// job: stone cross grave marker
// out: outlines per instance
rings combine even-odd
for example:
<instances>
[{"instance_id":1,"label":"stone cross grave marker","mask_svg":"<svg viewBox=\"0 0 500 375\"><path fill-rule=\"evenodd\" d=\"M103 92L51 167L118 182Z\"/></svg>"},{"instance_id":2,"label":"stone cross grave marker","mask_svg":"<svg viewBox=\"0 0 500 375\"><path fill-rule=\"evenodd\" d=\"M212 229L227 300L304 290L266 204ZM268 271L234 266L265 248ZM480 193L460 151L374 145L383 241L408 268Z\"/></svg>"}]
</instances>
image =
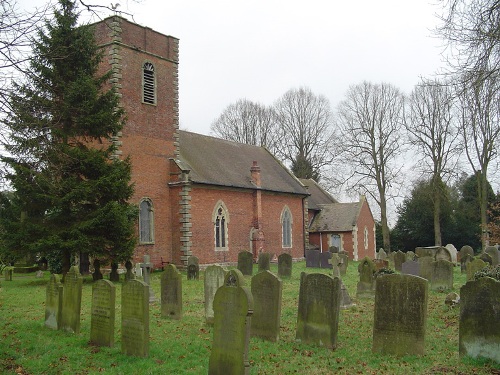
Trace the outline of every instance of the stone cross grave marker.
<instances>
[{"instance_id":1,"label":"stone cross grave marker","mask_svg":"<svg viewBox=\"0 0 500 375\"><path fill-rule=\"evenodd\" d=\"M264 270L251 278L251 290L254 303L254 309L251 322L251 336L274 342L278 341L279 337L282 298L282 281L276 276L268 270Z\"/></svg>"},{"instance_id":2,"label":"stone cross grave marker","mask_svg":"<svg viewBox=\"0 0 500 375\"><path fill-rule=\"evenodd\" d=\"M332 276L340 278L341 277L340 272L340 267L341 260L338 254L339 253L333 253L332 252L331 257L328 261L330 264L332 271Z\"/></svg>"},{"instance_id":3,"label":"stone cross grave marker","mask_svg":"<svg viewBox=\"0 0 500 375\"><path fill-rule=\"evenodd\" d=\"M450 290L453 289L453 271L454 267L453 263L443 259L440 259L432 264L431 290L440 291Z\"/></svg>"},{"instance_id":4,"label":"stone cross grave marker","mask_svg":"<svg viewBox=\"0 0 500 375\"><path fill-rule=\"evenodd\" d=\"M205 310L205 318L207 324L214 324L214 316L213 303L215 295L217 291L224 283L225 276L227 271L219 265L210 265L205 269L204 280L204 288L205 304L204 302Z\"/></svg>"},{"instance_id":5,"label":"stone cross grave marker","mask_svg":"<svg viewBox=\"0 0 500 375\"><path fill-rule=\"evenodd\" d=\"M292 274L292 266L293 264L291 255L287 253L283 253L278 256L278 277L283 278L290 278Z\"/></svg>"},{"instance_id":6,"label":"stone cross grave marker","mask_svg":"<svg viewBox=\"0 0 500 375\"><path fill-rule=\"evenodd\" d=\"M188 257L187 266L187 279L190 280L198 280L199 278L199 259L195 256L190 256Z\"/></svg>"},{"instance_id":7,"label":"stone cross grave marker","mask_svg":"<svg viewBox=\"0 0 500 375\"><path fill-rule=\"evenodd\" d=\"M494 267L500 264L500 257L499 250L494 246L487 246L484 252L491 256L492 261L491 265Z\"/></svg>"},{"instance_id":8,"label":"stone cross grave marker","mask_svg":"<svg viewBox=\"0 0 500 375\"><path fill-rule=\"evenodd\" d=\"M78 334L80 331L80 317L81 309L82 287L83 279L79 271L78 266L72 266L64 279L61 319L60 329L69 332Z\"/></svg>"},{"instance_id":9,"label":"stone cross grave marker","mask_svg":"<svg viewBox=\"0 0 500 375\"><path fill-rule=\"evenodd\" d=\"M479 258L475 258L477 259L474 259L468 264L467 269L467 281L475 280L474 279L474 275L476 272L481 270L487 266L488 264L481 259Z\"/></svg>"},{"instance_id":10,"label":"stone cross grave marker","mask_svg":"<svg viewBox=\"0 0 500 375\"><path fill-rule=\"evenodd\" d=\"M237 269L244 275L252 276L253 272L253 255L251 252L247 251L243 251L238 254L238 260Z\"/></svg>"},{"instance_id":11,"label":"stone cross grave marker","mask_svg":"<svg viewBox=\"0 0 500 375\"><path fill-rule=\"evenodd\" d=\"M348 265L349 263L349 259L348 255L344 252L340 252L339 255L338 255L341 261L341 262L339 265L340 275L342 276L346 276L347 272Z\"/></svg>"},{"instance_id":12,"label":"stone cross grave marker","mask_svg":"<svg viewBox=\"0 0 500 375\"><path fill-rule=\"evenodd\" d=\"M311 268L319 268L320 266L320 251L318 250L306 250L305 253L306 263L306 267Z\"/></svg>"},{"instance_id":13,"label":"stone cross grave marker","mask_svg":"<svg viewBox=\"0 0 500 375\"><path fill-rule=\"evenodd\" d=\"M432 277L432 273L433 267L434 258L430 256L423 256L418 259L418 261L420 265L420 277L424 278L430 281Z\"/></svg>"},{"instance_id":14,"label":"stone cross grave marker","mask_svg":"<svg viewBox=\"0 0 500 375\"><path fill-rule=\"evenodd\" d=\"M401 273L403 274L407 274L416 276L420 276L420 264L418 261L412 260L408 260L402 264L402 269Z\"/></svg>"},{"instance_id":15,"label":"stone cross grave marker","mask_svg":"<svg viewBox=\"0 0 500 375\"><path fill-rule=\"evenodd\" d=\"M425 342L428 293L428 281L420 277L411 275L390 274L377 277L375 296L373 340L372 352L377 353L401 356L408 355L423 355L425 351Z\"/></svg>"},{"instance_id":16,"label":"stone cross grave marker","mask_svg":"<svg viewBox=\"0 0 500 375\"><path fill-rule=\"evenodd\" d=\"M55 274L51 274L50 280L47 285L46 294L45 317L45 326L55 330L59 329L60 320L62 307L62 300L63 286L59 280L59 276Z\"/></svg>"},{"instance_id":17,"label":"stone cross grave marker","mask_svg":"<svg viewBox=\"0 0 500 375\"><path fill-rule=\"evenodd\" d=\"M490 277L483 277L477 280L467 282L460 290L460 308L459 331L459 353L460 357L467 356L474 358L481 357L489 359L500 364L500 282Z\"/></svg>"},{"instance_id":18,"label":"stone cross grave marker","mask_svg":"<svg viewBox=\"0 0 500 375\"><path fill-rule=\"evenodd\" d=\"M266 252L260 252L258 256L258 272L261 272L266 270L270 270L270 264L271 254Z\"/></svg>"},{"instance_id":19,"label":"stone cross grave marker","mask_svg":"<svg viewBox=\"0 0 500 375\"><path fill-rule=\"evenodd\" d=\"M337 336L338 330L341 295L341 282L339 278L334 278L327 275L318 273L308 274L301 272L297 322L296 340L305 343L309 343L333 349L337 347Z\"/></svg>"},{"instance_id":20,"label":"stone cross grave marker","mask_svg":"<svg viewBox=\"0 0 500 375\"><path fill-rule=\"evenodd\" d=\"M143 257L144 262L140 264L141 272L143 276L143 279L146 284L150 286L150 278L150 274L152 269L152 265L150 262L150 256L148 255L144 255L144 259ZM149 290L150 295L149 296L149 301L150 303L156 301L156 298L155 298L153 289L150 287Z\"/></svg>"},{"instance_id":21,"label":"stone cross grave marker","mask_svg":"<svg viewBox=\"0 0 500 375\"><path fill-rule=\"evenodd\" d=\"M394 262L395 270L401 272L402 268L402 262L403 264L406 260L406 254L399 250L394 254Z\"/></svg>"},{"instance_id":22,"label":"stone cross grave marker","mask_svg":"<svg viewBox=\"0 0 500 375\"><path fill-rule=\"evenodd\" d=\"M373 298L374 296L375 279L374 276L375 266L372 260L366 257L358 264L359 281L357 284L357 289L356 298Z\"/></svg>"},{"instance_id":23,"label":"stone cross grave marker","mask_svg":"<svg viewBox=\"0 0 500 375\"><path fill-rule=\"evenodd\" d=\"M95 345L113 347L114 343L115 315L116 287L111 281L102 279L95 282L92 287L91 319L90 338L90 342Z\"/></svg>"},{"instance_id":24,"label":"stone cross grave marker","mask_svg":"<svg viewBox=\"0 0 500 375\"><path fill-rule=\"evenodd\" d=\"M217 290L214 300L214 318L213 339L212 348L209 360L209 375L218 374L222 375L229 374L249 374L250 366L248 359L248 352L251 324L251 317L253 313L253 300L251 292L245 285L245 281L242 273L238 269L233 269L228 272L225 279L224 285Z\"/></svg>"},{"instance_id":25,"label":"stone cross grave marker","mask_svg":"<svg viewBox=\"0 0 500 375\"><path fill-rule=\"evenodd\" d=\"M165 266L165 271L162 272L161 279L161 313L162 317L179 320L182 316L182 277L180 272L179 272L174 264L169 264Z\"/></svg>"},{"instance_id":26,"label":"stone cross grave marker","mask_svg":"<svg viewBox=\"0 0 500 375\"><path fill-rule=\"evenodd\" d=\"M123 284L122 288L121 303L122 314L121 331L122 339L121 346L121 350L123 354L143 357L147 357L149 353L149 285L142 281L136 280L131 280Z\"/></svg>"}]
</instances>

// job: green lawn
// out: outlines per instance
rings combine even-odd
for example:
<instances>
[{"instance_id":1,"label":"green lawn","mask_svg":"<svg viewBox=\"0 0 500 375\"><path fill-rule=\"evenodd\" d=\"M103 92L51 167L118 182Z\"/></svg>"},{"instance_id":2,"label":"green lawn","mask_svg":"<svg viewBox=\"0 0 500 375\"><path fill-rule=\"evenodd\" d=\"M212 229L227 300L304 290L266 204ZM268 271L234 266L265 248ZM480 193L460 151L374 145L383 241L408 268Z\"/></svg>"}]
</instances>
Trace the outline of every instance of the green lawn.
<instances>
[{"instance_id":1,"label":"green lawn","mask_svg":"<svg viewBox=\"0 0 500 375\"><path fill-rule=\"evenodd\" d=\"M115 348L102 348L89 345L90 320L91 278L86 276L84 282L80 334L74 335L59 331L54 331L44 327L45 288L49 278L48 272L39 280L32 274L15 274L12 282L2 280L0 292L0 373L5 374L187 374L207 374L213 328L204 324L203 271L198 281L187 281L183 272L183 318L179 322L161 318L159 302L150 305L150 354L147 359L122 355L120 351L120 305L121 285L117 285L116 296L117 305L115 331ZM371 353L374 300L355 300L356 284L358 280L357 262L350 262L347 276L343 280L356 304L353 308L341 311L337 349L333 351L320 347L295 343L295 335L300 272L329 272L325 270L305 269L305 262L294 263L292 279L283 279L283 296L280 339L277 344L251 338L249 356L252 374L406 374L500 374L500 365L458 358L458 308L450 310L444 303L445 294L433 292L429 294L426 346L426 355L419 357L414 356L402 357L384 356ZM460 267L455 267L455 292L465 283L465 275L460 274ZM153 273L152 286L156 296L160 296L160 273ZM277 265L271 264L271 271L277 274Z\"/></svg>"}]
</instances>

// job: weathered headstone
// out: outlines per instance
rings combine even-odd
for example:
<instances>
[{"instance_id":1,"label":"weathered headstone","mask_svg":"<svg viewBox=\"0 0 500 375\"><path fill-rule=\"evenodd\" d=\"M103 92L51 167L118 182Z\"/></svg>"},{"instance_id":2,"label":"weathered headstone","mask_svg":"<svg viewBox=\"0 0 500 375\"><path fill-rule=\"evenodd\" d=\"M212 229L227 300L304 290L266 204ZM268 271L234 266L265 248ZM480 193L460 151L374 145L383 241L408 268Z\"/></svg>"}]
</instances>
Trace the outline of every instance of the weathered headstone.
<instances>
[{"instance_id":1,"label":"weathered headstone","mask_svg":"<svg viewBox=\"0 0 500 375\"><path fill-rule=\"evenodd\" d=\"M318 273L312 274L307 274L302 271L300 283L298 310L296 339L301 342L314 344L328 347L326 348L335 349L337 344L337 337L341 296L341 282L339 278L333 278L327 275Z\"/></svg>"},{"instance_id":2,"label":"weathered headstone","mask_svg":"<svg viewBox=\"0 0 500 375\"><path fill-rule=\"evenodd\" d=\"M481 270L487 266L488 264L481 259L480 258L476 258L471 261L467 266L467 271L466 269L467 277L467 281L470 281L474 279L474 275L476 272Z\"/></svg>"},{"instance_id":3,"label":"weathered headstone","mask_svg":"<svg viewBox=\"0 0 500 375\"><path fill-rule=\"evenodd\" d=\"M420 257L430 256L431 257L435 260L435 257L436 253L440 246L429 246L427 247L416 247L415 250L416 255Z\"/></svg>"},{"instance_id":4,"label":"weathered headstone","mask_svg":"<svg viewBox=\"0 0 500 375\"><path fill-rule=\"evenodd\" d=\"M416 276L420 276L420 264L418 261L412 260L408 260L402 264L402 269L401 273L404 274L412 275Z\"/></svg>"},{"instance_id":5,"label":"weathered headstone","mask_svg":"<svg viewBox=\"0 0 500 375\"><path fill-rule=\"evenodd\" d=\"M474 259L470 254L466 254L463 256L461 256L460 263L461 269L461 273L466 273L467 268L469 263Z\"/></svg>"},{"instance_id":6,"label":"weathered headstone","mask_svg":"<svg viewBox=\"0 0 500 375\"><path fill-rule=\"evenodd\" d=\"M336 253L332 253L329 262L332 269L332 276L340 278L341 277L340 270L340 266L341 260L338 254Z\"/></svg>"},{"instance_id":7,"label":"weathered headstone","mask_svg":"<svg viewBox=\"0 0 500 375\"><path fill-rule=\"evenodd\" d=\"M325 251L327 252L323 252L319 253L320 267L321 268L332 268L332 264L330 264L330 260L333 255L338 255L335 253L333 253L329 251Z\"/></svg>"},{"instance_id":8,"label":"weathered headstone","mask_svg":"<svg viewBox=\"0 0 500 375\"><path fill-rule=\"evenodd\" d=\"M59 280L59 276L55 274L51 274L49 282L47 285L46 293L45 316L45 326L55 330L59 329L60 319L62 307L62 300L63 286Z\"/></svg>"},{"instance_id":9,"label":"weathered headstone","mask_svg":"<svg viewBox=\"0 0 500 375\"><path fill-rule=\"evenodd\" d=\"M417 259L420 265L420 277L427 279L429 281L431 280L433 267L434 258L430 256L423 256Z\"/></svg>"},{"instance_id":10,"label":"weathered headstone","mask_svg":"<svg viewBox=\"0 0 500 375\"><path fill-rule=\"evenodd\" d=\"M401 356L408 355L423 355L425 351L425 341L428 293L428 281L420 277L411 275L388 274L377 278L375 298L373 340L372 352L377 353Z\"/></svg>"},{"instance_id":11,"label":"weathered headstone","mask_svg":"<svg viewBox=\"0 0 500 375\"><path fill-rule=\"evenodd\" d=\"M92 287L91 321L90 336L90 341L93 345L114 347L115 309L116 294L115 285L110 281L101 279L95 282Z\"/></svg>"},{"instance_id":12,"label":"weathered headstone","mask_svg":"<svg viewBox=\"0 0 500 375\"><path fill-rule=\"evenodd\" d=\"M405 254L405 261L410 261L408 260L415 261L416 259L416 254L412 251L407 251Z\"/></svg>"},{"instance_id":13,"label":"weathered headstone","mask_svg":"<svg viewBox=\"0 0 500 375\"><path fill-rule=\"evenodd\" d=\"M149 285L142 281L136 280L131 280L124 283L122 288L121 303L122 312L121 333L122 335L121 350L123 354L145 357L149 356Z\"/></svg>"},{"instance_id":14,"label":"weathered headstone","mask_svg":"<svg viewBox=\"0 0 500 375\"><path fill-rule=\"evenodd\" d=\"M4 268L4 280L7 281L12 281L13 277L13 275L14 267L9 267L11 266Z\"/></svg>"},{"instance_id":15,"label":"weathered headstone","mask_svg":"<svg viewBox=\"0 0 500 375\"><path fill-rule=\"evenodd\" d=\"M279 337L282 296L282 281L267 269L252 277L251 284L251 289L254 305L254 309L251 321L251 336L260 338L274 342L278 341Z\"/></svg>"},{"instance_id":16,"label":"weathered headstone","mask_svg":"<svg viewBox=\"0 0 500 375\"><path fill-rule=\"evenodd\" d=\"M101 266L101 261L98 259L94 259L93 266L94 264L94 271L92 274L92 279L95 281L100 280L102 279Z\"/></svg>"},{"instance_id":17,"label":"weathered headstone","mask_svg":"<svg viewBox=\"0 0 500 375\"><path fill-rule=\"evenodd\" d=\"M215 295L219 287L221 287L224 283L226 272L222 266L216 265L209 265L205 270L204 278L205 314L205 319L208 324L214 324L214 316L213 303Z\"/></svg>"},{"instance_id":18,"label":"weathered headstone","mask_svg":"<svg viewBox=\"0 0 500 375\"><path fill-rule=\"evenodd\" d=\"M69 332L78 334L80 331L80 317L81 309L82 287L83 279L79 271L78 266L72 266L66 275L64 280L61 317L60 329Z\"/></svg>"},{"instance_id":19,"label":"weathered headstone","mask_svg":"<svg viewBox=\"0 0 500 375\"><path fill-rule=\"evenodd\" d=\"M500 264L500 254L498 249L494 246L487 246L484 252L491 256L492 261L491 265L494 267Z\"/></svg>"},{"instance_id":20,"label":"weathered headstone","mask_svg":"<svg viewBox=\"0 0 500 375\"><path fill-rule=\"evenodd\" d=\"M287 278L291 277L292 273L292 256L287 253L283 253L278 256L278 277L283 278Z\"/></svg>"},{"instance_id":21,"label":"weathered headstone","mask_svg":"<svg viewBox=\"0 0 500 375\"><path fill-rule=\"evenodd\" d=\"M111 262L111 271L109 275L109 280L114 282L118 282L119 280L118 265L119 264L115 262Z\"/></svg>"},{"instance_id":22,"label":"weathered headstone","mask_svg":"<svg viewBox=\"0 0 500 375\"><path fill-rule=\"evenodd\" d=\"M200 276L200 266L198 258L193 255L192 255L188 258L187 265L187 279L190 280L199 280Z\"/></svg>"},{"instance_id":23,"label":"weathered headstone","mask_svg":"<svg viewBox=\"0 0 500 375\"><path fill-rule=\"evenodd\" d=\"M126 272L124 278L125 276L125 281L129 281L135 279L135 276L132 270L133 269L132 262L129 260L125 262L125 264Z\"/></svg>"},{"instance_id":24,"label":"weathered headstone","mask_svg":"<svg viewBox=\"0 0 500 375\"><path fill-rule=\"evenodd\" d=\"M460 250L459 252L460 258L461 259L467 255L468 254L472 257L474 257L474 251L471 246L467 245L464 245Z\"/></svg>"},{"instance_id":25,"label":"weathered headstone","mask_svg":"<svg viewBox=\"0 0 500 375\"><path fill-rule=\"evenodd\" d=\"M448 249L442 246L441 246L436 250L435 257L435 261L441 260L445 260L451 262L452 262L452 257Z\"/></svg>"},{"instance_id":26,"label":"weathered headstone","mask_svg":"<svg viewBox=\"0 0 500 375\"><path fill-rule=\"evenodd\" d=\"M460 309L459 332L459 355L475 358L481 357L489 359L500 364L500 282L490 277L483 277L477 280L467 282L460 290Z\"/></svg>"},{"instance_id":27,"label":"weathered headstone","mask_svg":"<svg viewBox=\"0 0 500 375\"><path fill-rule=\"evenodd\" d=\"M357 284L357 289L356 298L373 298L375 289L375 277L374 279L375 266L372 260L366 257L358 264L359 281Z\"/></svg>"},{"instance_id":28,"label":"weathered headstone","mask_svg":"<svg viewBox=\"0 0 500 375\"><path fill-rule=\"evenodd\" d=\"M243 275L253 276L253 255L251 252L247 251L243 251L238 254L238 262L237 269L240 270Z\"/></svg>"},{"instance_id":29,"label":"weathered headstone","mask_svg":"<svg viewBox=\"0 0 500 375\"><path fill-rule=\"evenodd\" d=\"M348 255L344 252L340 252L339 255L338 255L341 260L341 263L339 264L340 274L342 276L346 276L348 267L349 261Z\"/></svg>"},{"instance_id":30,"label":"weathered headstone","mask_svg":"<svg viewBox=\"0 0 500 375\"><path fill-rule=\"evenodd\" d=\"M258 272L261 272L266 270L270 270L270 266L271 254L266 252L260 252L258 256Z\"/></svg>"},{"instance_id":31,"label":"weathered headstone","mask_svg":"<svg viewBox=\"0 0 500 375\"><path fill-rule=\"evenodd\" d=\"M384 250L383 248L380 248L377 254L377 259L384 260L386 260L387 256L387 254Z\"/></svg>"},{"instance_id":32,"label":"weathered headstone","mask_svg":"<svg viewBox=\"0 0 500 375\"><path fill-rule=\"evenodd\" d=\"M248 288L244 286L244 278L242 274L239 270L231 270L227 273L224 285L217 290L214 300L214 318L213 339L212 348L209 361L209 374L225 375L226 374L249 374L250 365L248 359L248 352L251 324L251 318L253 311L253 300L251 292Z\"/></svg>"},{"instance_id":33,"label":"weathered headstone","mask_svg":"<svg viewBox=\"0 0 500 375\"><path fill-rule=\"evenodd\" d=\"M161 316L173 319L181 319L182 315L182 277L180 272L179 272L174 264L167 264L161 275Z\"/></svg>"},{"instance_id":34,"label":"weathered headstone","mask_svg":"<svg viewBox=\"0 0 500 375\"><path fill-rule=\"evenodd\" d=\"M480 254L479 255L479 259L483 260L484 262L489 264L491 266L493 264L493 260L490 254L483 252Z\"/></svg>"},{"instance_id":35,"label":"weathered headstone","mask_svg":"<svg viewBox=\"0 0 500 375\"><path fill-rule=\"evenodd\" d=\"M151 273L153 265L150 262L150 256L148 255L144 255L144 259L143 257L144 262L140 264L144 282L148 285L150 286L150 273ZM150 287L149 290L150 295L149 297L149 301L150 303L155 301L156 300L153 289Z\"/></svg>"},{"instance_id":36,"label":"weathered headstone","mask_svg":"<svg viewBox=\"0 0 500 375\"><path fill-rule=\"evenodd\" d=\"M402 264L406 261L406 254L399 250L394 254L394 264L395 270L401 272L402 268Z\"/></svg>"},{"instance_id":37,"label":"weathered headstone","mask_svg":"<svg viewBox=\"0 0 500 375\"><path fill-rule=\"evenodd\" d=\"M141 263L136 263L134 273L135 271L135 278L139 278L142 279L142 272Z\"/></svg>"},{"instance_id":38,"label":"weathered headstone","mask_svg":"<svg viewBox=\"0 0 500 375\"><path fill-rule=\"evenodd\" d=\"M320 266L320 251L318 250L306 250L305 253L306 263L306 267L311 268L319 268Z\"/></svg>"},{"instance_id":39,"label":"weathered headstone","mask_svg":"<svg viewBox=\"0 0 500 375\"><path fill-rule=\"evenodd\" d=\"M454 266L452 262L442 259L433 262L432 267L431 286L431 290L439 291L443 291L453 289L453 270Z\"/></svg>"},{"instance_id":40,"label":"weathered headstone","mask_svg":"<svg viewBox=\"0 0 500 375\"><path fill-rule=\"evenodd\" d=\"M341 297L340 308L343 309L347 309L354 305L354 304L345 285L341 279Z\"/></svg>"},{"instance_id":41,"label":"weathered headstone","mask_svg":"<svg viewBox=\"0 0 500 375\"><path fill-rule=\"evenodd\" d=\"M445 247L448 251L451 257L451 262L455 265L456 265L458 260L458 255L457 257L458 252L454 245L452 244L447 244Z\"/></svg>"}]
</instances>

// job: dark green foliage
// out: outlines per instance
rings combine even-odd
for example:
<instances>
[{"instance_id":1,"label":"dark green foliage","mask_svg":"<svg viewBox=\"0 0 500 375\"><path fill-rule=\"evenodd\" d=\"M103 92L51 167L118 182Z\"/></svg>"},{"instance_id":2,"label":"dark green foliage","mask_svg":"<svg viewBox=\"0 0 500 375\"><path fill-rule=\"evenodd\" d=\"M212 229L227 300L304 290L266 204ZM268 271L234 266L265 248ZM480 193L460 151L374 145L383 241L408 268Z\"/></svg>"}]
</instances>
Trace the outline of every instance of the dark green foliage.
<instances>
[{"instance_id":1,"label":"dark green foliage","mask_svg":"<svg viewBox=\"0 0 500 375\"><path fill-rule=\"evenodd\" d=\"M394 270L387 268L382 268L374 272L374 276L376 279L379 275L380 276L388 274L394 274L395 272Z\"/></svg>"},{"instance_id":2,"label":"dark green foliage","mask_svg":"<svg viewBox=\"0 0 500 375\"><path fill-rule=\"evenodd\" d=\"M48 21L33 45L34 55L29 73L22 84L18 84L10 100L12 111L4 121L10 135L4 145L11 155L2 159L9 167L8 178L14 191L7 199L3 198L1 222L5 247L12 252L48 255L63 254L63 268L68 269L70 255L81 252L122 261L130 257L135 246L134 227L137 209L128 203L133 193L131 182L131 162L127 159L120 161L114 157L115 147L111 140L124 126L124 113L118 106L119 100L114 90L103 87L111 74L97 75L102 55L95 42L93 30L89 25L77 26L78 15L73 0L60 0L52 21ZM52 267L59 268L53 259Z\"/></svg>"},{"instance_id":3,"label":"dark green foliage","mask_svg":"<svg viewBox=\"0 0 500 375\"><path fill-rule=\"evenodd\" d=\"M500 281L500 265L496 265L498 266L488 266L479 271L477 271L474 275L474 280L477 280L483 277L490 277L499 281Z\"/></svg>"},{"instance_id":4,"label":"dark green foliage","mask_svg":"<svg viewBox=\"0 0 500 375\"><path fill-rule=\"evenodd\" d=\"M293 161L291 166L291 170L294 175L298 178L307 179L312 179L317 182L319 182L320 175L319 171L314 169L311 162L305 157L299 154Z\"/></svg>"}]
</instances>

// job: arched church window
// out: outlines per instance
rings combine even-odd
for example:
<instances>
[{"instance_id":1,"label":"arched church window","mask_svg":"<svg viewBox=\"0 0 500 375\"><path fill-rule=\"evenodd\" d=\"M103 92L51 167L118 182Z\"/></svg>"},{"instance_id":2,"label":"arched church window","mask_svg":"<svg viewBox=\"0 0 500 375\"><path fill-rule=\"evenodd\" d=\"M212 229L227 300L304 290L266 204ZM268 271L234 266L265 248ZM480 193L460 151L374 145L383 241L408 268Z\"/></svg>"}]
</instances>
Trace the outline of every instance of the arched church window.
<instances>
[{"instance_id":1,"label":"arched church window","mask_svg":"<svg viewBox=\"0 0 500 375\"><path fill-rule=\"evenodd\" d=\"M153 206L151 200L147 199L142 199L139 205L139 242L143 244L150 243L154 243L154 227Z\"/></svg>"},{"instance_id":2,"label":"arched church window","mask_svg":"<svg viewBox=\"0 0 500 375\"><path fill-rule=\"evenodd\" d=\"M155 71L154 66L151 62L146 62L143 66L143 102L150 104L156 104L156 94L155 75Z\"/></svg>"},{"instance_id":3,"label":"arched church window","mask_svg":"<svg viewBox=\"0 0 500 375\"><path fill-rule=\"evenodd\" d=\"M281 218L282 230L282 247L287 248L293 247L292 246L292 216L290 211L288 207L285 207L282 212Z\"/></svg>"},{"instance_id":4,"label":"arched church window","mask_svg":"<svg viewBox=\"0 0 500 375\"><path fill-rule=\"evenodd\" d=\"M227 210L223 204L224 203L219 203L216 207L213 218L214 226L214 234L215 250L227 250L228 246L228 219Z\"/></svg>"}]
</instances>

